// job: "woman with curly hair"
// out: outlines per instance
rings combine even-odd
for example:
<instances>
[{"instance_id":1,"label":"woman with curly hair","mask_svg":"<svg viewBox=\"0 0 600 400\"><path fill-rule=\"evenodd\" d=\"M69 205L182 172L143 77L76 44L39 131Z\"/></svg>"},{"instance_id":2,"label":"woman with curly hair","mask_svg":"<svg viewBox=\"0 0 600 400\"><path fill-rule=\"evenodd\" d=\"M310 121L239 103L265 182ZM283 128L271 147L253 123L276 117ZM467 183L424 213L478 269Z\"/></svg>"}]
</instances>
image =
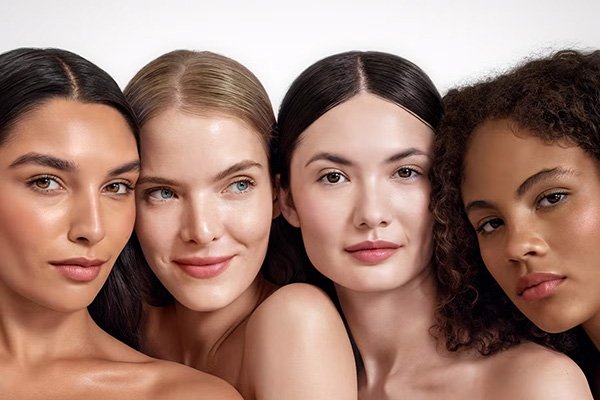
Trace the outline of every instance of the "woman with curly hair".
<instances>
[{"instance_id":1,"label":"woman with curly hair","mask_svg":"<svg viewBox=\"0 0 600 400\"><path fill-rule=\"evenodd\" d=\"M440 267L440 276L448 283L439 312L449 322L439 327L455 348L474 345L486 352L492 353L519 343L525 338L563 349L568 345L564 336L547 335L581 326L596 347L590 346L591 363L597 363L600 341L600 201L600 52L561 51L549 57L531 61L501 76L470 86L450 91L444 99L446 110L436 139L432 172L432 207L434 218L435 255Z\"/></svg>"},{"instance_id":2,"label":"woman with curly hair","mask_svg":"<svg viewBox=\"0 0 600 400\"><path fill-rule=\"evenodd\" d=\"M318 273L307 263L308 273L333 289L330 293L337 299L356 347L359 361L359 399L439 398L498 399L514 398L543 399L555 398L574 399L591 398L584 376L574 363L564 355L530 343L493 354L481 354L473 343L460 352L445 346L447 338L431 329L436 323L438 297L448 283L439 279L432 257L432 219L430 211L430 183L428 176L432 160L434 133L442 116L442 100L428 76L413 63L395 55L376 52L349 52L330 56L313 64L294 81L283 100L279 114L278 168L280 185L280 207L289 225L290 237L303 240L295 246L303 251Z\"/></svg>"}]
</instances>

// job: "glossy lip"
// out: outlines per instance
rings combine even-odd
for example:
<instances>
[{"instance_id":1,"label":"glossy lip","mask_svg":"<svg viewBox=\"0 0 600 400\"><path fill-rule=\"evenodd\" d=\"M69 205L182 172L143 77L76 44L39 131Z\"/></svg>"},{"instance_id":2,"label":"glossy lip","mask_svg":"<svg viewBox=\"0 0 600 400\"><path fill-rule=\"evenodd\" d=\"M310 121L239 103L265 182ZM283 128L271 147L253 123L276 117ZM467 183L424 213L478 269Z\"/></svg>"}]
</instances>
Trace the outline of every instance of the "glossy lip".
<instances>
[{"instance_id":1,"label":"glossy lip","mask_svg":"<svg viewBox=\"0 0 600 400\"><path fill-rule=\"evenodd\" d=\"M221 256L219 257L196 257L178 258L172 260L179 268L192 277L202 279L208 279L219 275L226 270L229 265L230 261L234 256Z\"/></svg>"},{"instance_id":2,"label":"glossy lip","mask_svg":"<svg viewBox=\"0 0 600 400\"><path fill-rule=\"evenodd\" d=\"M534 273L530 273L520 278L518 282L516 291L518 296L522 297L526 300L538 300L550 296L566 278L564 275L542 272L536 272Z\"/></svg>"},{"instance_id":3,"label":"glossy lip","mask_svg":"<svg viewBox=\"0 0 600 400\"><path fill-rule=\"evenodd\" d=\"M368 264L377 264L385 260L390 257L402 246L396 243L380 240L374 241L364 241L347 247L343 249L360 262Z\"/></svg>"},{"instance_id":4,"label":"glossy lip","mask_svg":"<svg viewBox=\"0 0 600 400\"><path fill-rule=\"evenodd\" d=\"M71 280L79 282L88 282L94 280L99 275L101 268L108 260L96 259L91 259L83 257L73 258L61 260L51 261L48 263L56 268L62 275Z\"/></svg>"}]
</instances>

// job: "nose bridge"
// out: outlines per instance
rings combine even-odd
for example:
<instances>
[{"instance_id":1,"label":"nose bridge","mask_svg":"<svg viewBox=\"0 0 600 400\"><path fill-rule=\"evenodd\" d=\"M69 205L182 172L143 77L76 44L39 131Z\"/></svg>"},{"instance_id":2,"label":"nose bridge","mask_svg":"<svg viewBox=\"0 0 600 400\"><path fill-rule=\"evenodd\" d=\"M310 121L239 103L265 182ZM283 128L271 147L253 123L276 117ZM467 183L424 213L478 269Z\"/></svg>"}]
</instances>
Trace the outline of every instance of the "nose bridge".
<instances>
[{"instance_id":1,"label":"nose bridge","mask_svg":"<svg viewBox=\"0 0 600 400\"><path fill-rule=\"evenodd\" d=\"M186 202L184 212L182 213L181 230L182 239L187 242L194 242L200 244L206 244L219 237L221 233L221 223L217 200L211 193L197 193Z\"/></svg>"},{"instance_id":2,"label":"nose bridge","mask_svg":"<svg viewBox=\"0 0 600 400\"><path fill-rule=\"evenodd\" d=\"M538 223L534 219L526 215L513 216L510 220L505 221L506 230L505 247L506 254L509 260L514 261L522 261L533 256L541 256L545 254L547 247Z\"/></svg>"},{"instance_id":3,"label":"nose bridge","mask_svg":"<svg viewBox=\"0 0 600 400\"><path fill-rule=\"evenodd\" d=\"M390 215L388 194L383 183L378 180L377 177L373 176L363 180L356 185L354 215L354 224L358 227L364 227L373 228L379 226L387 226L390 222Z\"/></svg>"},{"instance_id":4,"label":"nose bridge","mask_svg":"<svg viewBox=\"0 0 600 400\"><path fill-rule=\"evenodd\" d=\"M71 221L69 233L69 240L76 242L84 242L90 244L94 244L102 240L105 236L102 206L101 195L92 185L77 191L72 197L72 206L70 211Z\"/></svg>"}]
</instances>

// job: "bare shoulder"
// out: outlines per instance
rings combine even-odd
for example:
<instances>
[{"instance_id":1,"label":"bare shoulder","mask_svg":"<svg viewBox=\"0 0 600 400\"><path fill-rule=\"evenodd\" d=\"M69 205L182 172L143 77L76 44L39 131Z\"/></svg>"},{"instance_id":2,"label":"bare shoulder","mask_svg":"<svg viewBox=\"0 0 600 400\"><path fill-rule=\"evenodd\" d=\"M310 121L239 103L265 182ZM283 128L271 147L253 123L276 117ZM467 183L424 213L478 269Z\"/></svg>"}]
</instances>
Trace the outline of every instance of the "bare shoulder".
<instances>
[{"instance_id":1,"label":"bare shoulder","mask_svg":"<svg viewBox=\"0 0 600 400\"><path fill-rule=\"evenodd\" d=\"M250 318L247 325L244 364L243 368L256 398L267 399L345 399L356 398L356 371L350 342L341 317L329 297L319 288L306 284L291 284L280 288L263 301Z\"/></svg>"},{"instance_id":2,"label":"bare shoulder","mask_svg":"<svg viewBox=\"0 0 600 400\"><path fill-rule=\"evenodd\" d=\"M207 374L184 365L172 362L159 360L152 360L149 367L153 369L153 374L154 380L149 386L151 389L148 398L164 400L188 400L215 399L238 400L242 399L238 392L230 385L223 380L215 376Z\"/></svg>"},{"instance_id":3,"label":"bare shoulder","mask_svg":"<svg viewBox=\"0 0 600 400\"><path fill-rule=\"evenodd\" d=\"M486 371L486 380L491 398L556 399L566 400L571 399L593 399L584 374L574 361L563 354L533 343L524 343L490 357Z\"/></svg>"}]
</instances>

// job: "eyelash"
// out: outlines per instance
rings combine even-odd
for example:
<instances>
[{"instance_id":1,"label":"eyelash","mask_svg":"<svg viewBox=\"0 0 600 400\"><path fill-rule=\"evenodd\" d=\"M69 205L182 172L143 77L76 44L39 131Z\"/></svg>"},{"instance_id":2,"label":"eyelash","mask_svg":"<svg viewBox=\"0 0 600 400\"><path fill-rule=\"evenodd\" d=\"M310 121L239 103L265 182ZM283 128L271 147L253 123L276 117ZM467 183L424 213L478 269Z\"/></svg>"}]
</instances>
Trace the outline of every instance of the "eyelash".
<instances>
[{"instance_id":1,"label":"eyelash","mask_svg":"<svg viewBox=\"0 0 600 400\"><path fill-rule=\"evenodd\" d=\"M336 170L332 170L324 173L319 177L317 181L322 183L326 185L337 185L345 182L338 182L340 181L332 182L328 181L327 177L337 176L338 178L342 178L346 180L346 181L350 180L341 172Z\"/></svg>"},{"instance_id":2,"label":"eyelash","mask_svg":"<svg viewBox=\"0 0 600 400\"><path fill-rule=\"evenodd\" d=\"M155 187L147 189L143 193L143 198L148 201L163 202L168 201L174 198L177 198L175 191L167 187ZM161 191L166 191L170 193L172 197L166 198L157 198L152 196L152 193L156 192L160 192L158 191L163 192Z\"/></svg>"},{"instance_id":3,"label":"eyelash","mask_svg":"<svg viewBox=\"0 0 600 400\"><path fill-rule=\"evenodd\" d=\"M246 178L241 178L236 180L228 185L227 186L224 191L227 192L233 193L235 195L242 195L249 192L249 191L253 190L256 185L256 182L252 179L245 177ZM240 183L247 183L247 188L245 189L234 192L227 190Z\"/></svg>"},{"instance_id":4,"label":"eyelash","mask_svg":"<svg viewBox=\"0 0 600 400\"><path fill-rule=\"evenodd\" d=\"M415 179L420 176L422 176L422 172L414 168L410 167L401 167L394 172L393 176L398 174L398 178L403 179ZM408 171L410 174L410 176L400 176L400 171Z\"/></svg>"},{"instance_id":5,"label":"eyelash","mask_svg":"<svg viewBox=\"0 0 600 400\"><path fill-rule=\"evenodd\" d=\"M37 191L44 193L50 193L59 190L64 189L64 186L61 181L57 176L51 175L42 175L30 179L27 182L30 188ZM103 186L103 190L112 185L125 185L125 193L118 193L108 192L110 195L121 196L129 194L134 191L134 185L128 181L125 180L121 181L114 181L107 184ZM51 181L55 183L60 187L57 188L41 188L35 185L44 180Z\"/></svg>"}]
</instances>

